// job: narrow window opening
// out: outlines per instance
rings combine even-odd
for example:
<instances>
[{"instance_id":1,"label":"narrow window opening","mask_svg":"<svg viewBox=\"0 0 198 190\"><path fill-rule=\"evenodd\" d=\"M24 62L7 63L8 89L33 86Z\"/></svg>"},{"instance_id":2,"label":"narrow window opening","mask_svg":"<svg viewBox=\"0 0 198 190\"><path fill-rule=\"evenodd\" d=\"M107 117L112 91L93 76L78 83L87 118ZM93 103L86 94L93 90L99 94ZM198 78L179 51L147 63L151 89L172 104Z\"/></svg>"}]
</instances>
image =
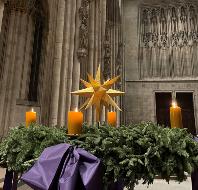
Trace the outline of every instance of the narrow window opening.
<instances>
[{"instance_id":1,"label":"narrow window opening","mask_svg":"<svg viewBox=\"0 0 198 190\"><path fill-rule=\"evenodd\" d=\"M170 114L169 112L171 104L172 96L171 92L157 92L155 93L156 105L156 113L157 123L164 126L165 127L171 126L170 125Z\"/></svg>"},{"instance_id":2,"label":"narrow window opening","mask_svg":"<svg viewBox=\"0 0 198 190\"><path fill-rule=\"evenodd\" d=\"M193 93L191 92L176 92L176 97L178 104L181 108L182 112L182 117L183 127L188 129L188 132L192 133L190 134L196 135L195 121L194 112L193 95Z\"/></svg>"},{"instance_id":3,"label":"narrow window opening","mask_svg":"<svg viewBox=\"0 0 198 190\"><path fill-rule=\"evenodd\" d=\"M38 97L38 89L39 71L41 58L42 40L43 34L42 36L43 30L43 25L42 21L38 15L37 18L35 20L35 32L34 36L33 51L32 58L31 71L30 78L29 89L28 100L31 101L37 101Z\"/></svg>"}]
</instances>

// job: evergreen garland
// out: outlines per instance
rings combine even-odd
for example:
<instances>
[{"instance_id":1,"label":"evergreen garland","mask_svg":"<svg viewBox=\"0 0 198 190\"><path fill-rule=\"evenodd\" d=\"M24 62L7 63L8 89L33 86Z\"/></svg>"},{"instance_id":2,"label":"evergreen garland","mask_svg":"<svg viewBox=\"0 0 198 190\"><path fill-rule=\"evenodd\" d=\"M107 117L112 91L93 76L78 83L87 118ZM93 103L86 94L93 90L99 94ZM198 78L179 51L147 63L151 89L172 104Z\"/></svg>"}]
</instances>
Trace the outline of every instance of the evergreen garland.
<instances>
[{"instance_id":1,"label":"evergreen garland","mask_svg":"<svg viewBox=\"0 0 198 190\"><path fill-rule=\"evenodd\" d=\"M66 130L63 128L40 126L33 125L28 128L21 126L11 129L9 135L4 139L0 145L0 164L10 170L22 173L32 166L44 149L44 148L64 142L83 148L101 159L104 166L104 184L110 184L118 180L123 182L126 187L131 188L142 178L146 184L151 184L157 175L169 182L171 176L175 176L177 181L181 182L185 180L188 174L189 174L196 168L198 168L198 143L194 141L191 135L187 133L186 129L176 129L162 128L162 127L152 123L142 123L137 125L125 126L115 128L104 125L99 127L93 126L91 127L83 126L83 134L77 138L71 138L66 135Z\"/></svg>"}]
</instances>

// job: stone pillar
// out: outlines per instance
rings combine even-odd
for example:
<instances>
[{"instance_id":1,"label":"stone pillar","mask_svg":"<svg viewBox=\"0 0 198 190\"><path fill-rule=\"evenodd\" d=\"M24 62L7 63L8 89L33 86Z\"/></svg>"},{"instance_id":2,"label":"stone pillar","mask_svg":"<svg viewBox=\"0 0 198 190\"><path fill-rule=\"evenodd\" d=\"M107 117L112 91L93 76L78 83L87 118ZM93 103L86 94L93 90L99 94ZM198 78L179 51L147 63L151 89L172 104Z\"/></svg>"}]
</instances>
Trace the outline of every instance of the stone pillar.
<instances>
[{"instance_id":1,"label":"stone pillar","mask_svg":"<svg viewBox=\"0 0 198 190\"><path fill-rule=\"evenodd\" d=\"M61 67L62 51L63 39L64 23L65 5L65 0L59 0L57 4L57 9L56 28L55 37L54 50L53 67L52 84L52 88L50 106L50 113L49 124L52 125L57 125L58 113L59 92L60 86L60 79Z\"/></svg>"},{"instance_id":2,"label":"stone pillar","mask_svg":"<svg viewBox=\"0 0 198 190\"><path fill-rule=\"evenodd\" d=\"M78 0L76 0L76 8L75 25L75 31L74 46L75 44L74 51L73 69L72 76L72 90L70 91L74 91L79 90L80 74L80 63L78 59L77 55L79 40L79 28L80 22L78 14L78 11L81 5L81 2ZM75 110L73 109L78 108L79 96L75 96L77 95L73 96L72 95L71 102L71 110Z\"/></svg>"},{"instance_id":3,"label":"stone pillar","mask_svg":"<svg viewBox=\"0 0 198 190\"><path fill-rule=\"evenodd\" d=\"M106 16L106 0L101 0L100 2L101 12L100 10L101 16L100 14L101 21L100 26L101 24L101 32L100 47L101 51L100 49L101 54L100 52L101 59L100 57L101 67L102 72L104 69L104 58L103 60L104 54L104 47L103 47L105 36L105 32ZM103 108L101 116L101 120L103 123L106 119L105 120L106 116L106 108ZM103 75L103 80L105 80L104 77Z\"/></svg>"},{"instance_id":4,"label":"stone pillar","mask_svg":"<svg viewBox=\"0 0 198 190\"><path fill-rule=\"evenodd\" d=\"M89 23L90 13L90 1L88 0L81 0L81 5L79 9L80 26L79 29L79 48L77 53L80 64L80 75L82 79L87 80L87 72L89 71L88 67L89 67L88 55L89 49L89 39L90 35L89 30L90 21ZM84 117L86 122L91 122L91 117L89 117L89 111L84 111ZM80 101L79 101L82 106L83 102L84 104L85 98L80 97L82 98L79 98ZM81 85L80 85L81 87L83 86Z\"/></svg>"},{"instance_id":5,"label":"stone pillar","mask_svg":"<svg viewBox=\"0 0 198 190\"><path fill-rule=\"evenodd\" d=\"M10 19L9 30L10 30L7 37L7 44L5 52L5 57L3 77L1 81L1 100L2 106L0 115L1 117L1 125L4 130L2 131L2 135L6 134L9 128L9 127L13 127L14 116L15 110L16 100L19 96L20 83L21 71L21 63L24 56L24 52L23 51L25 43L24 34L27 15L23 12L17 11L14 8L10 13ZM5 7L9 9L11 7Z\"/></svg>"},{"instance_id":6,"label":"stone pillar","mask_svg":"<svg viewBox=\"0 0 198 190\"><path fill-rule=\"evenodd\" d=\"M16 26L18 29L16 36L16 43L12 45L14 45L14 53L12 62L13 67L13 71L12 75L13 77L11 87L11 92L9 98L11 99L8 101L10 104L10 108L6 111L8 112L7 115L8 117L6 126L10 126L12 127L14 126L15 116L15 111L16 101L18 97L19 99L20 85L22 69L22 65L25 53L24 48L25 50L26 38L26 32L27 18L28 16L26 12L17 12L18 26ZM7 130L9 129L7 128L6 128Z\"/></svg>"},{"instance_id":7,"label":"stone pillar","mask_svg":"<svg viewBox=\"0 0 198 190\"><path fill-rule=\"evenodd\" d=\"M74 62L74 58L75 54L74 50L75 46L75 32L76 28L75 24L76 16L76 1L74 0L71 1L72 5L71 4L72 8L71 16L70 27L70 33L69 40L68 57L68 65L66 79L67 82L66 87L66 114L65 112L66 118L66 122L67 120L67 113L71 108L71 102L72 96L71 98L72 84L73 72Z\"/></svg>"},{"instance_id":8,"label":"stone pillar","mask_svg":"<svg viewBox=\"0 0 198 190\"><path fill-rule=\"evenodd\" d=\"M89 16L90 14L89 23L89 35L88 39L89 43L88 50L89 54L88 52L88 68L87 72L92 75L94 74L94 43L95 33L94 29L95 15L95 1L93 1L90 3L89 10ZM93 123L94 112L91 106L87 111L86 120L88 123L89 124Z\"/></svg>"},{"instance_id":9,"label":"stone pillar","mask_svg":"<svg viewBox=\"0 0 198 190\"><path fill-rule=\"evenodd\" d=\"M5 49L2 56L2 60L5 61L1 63L3 68L3 72L2 73L0 87L1 87L0 96L0 105L1 103L0 112L0 121L2 130L0 131L1 133L1 137L4 135L5 125L6 110L8 102L8 89L9 91L8 84L9 80L10 82L10 76L9 78L8 73L11 77L11 70L10 58L12 53L12 45L13 43L15 30L14 29L16 25L16 13L13 11L9 11L10 16L8 28L7 42L6 47L6 51ZM8 9L8 7L5 8Z\"/></svg>"},{"instance_id":10,"label":"stone pillar","mask_svg":"<svg viewBox=\"0 0 198 190\"><path fill-rule=\"evenodd\" d=\"M49 105L49 101L50 97L48 92L49 88L50 87L46 84L49 84L49 80L48 80L51 67L47 64L49 64L48 60L49 58L48 54L48 50L49 46L48 45L49 43L48 38L50 37L48 29L48 18L47 18L44 26L42 44L42 48L41 63L40 67L41 65L39 76L39 86L38 101L40 102L41 110L40 115L41 113L40 121L42 124L47 125L49 122L49 114L48 110L49 106L46 105Z\"/></svg>"},{"instance_id":11,"label":"stone pillar","mask_svg":"<svg viewBox=\"0 0 198 190\"><path fill-rule=\"evenodd\" d=\"M67 0L66 7L65 23L64 32L64 40L63 45L62 64L61 75L60 77L61 79L59 108L58 123L60 125L66 125L67 123L67 112L70 110L74 110L77 106L78 108L78 97L76 96L72 96L70 91L74 91L79 89L80 69L80 62L78 61L77 54L78 47L79 41L79 20L78 9L80 8L81 2L82 1L76 0Z\"/></svg>"},{"instance_id":12,"label":"stone pillar","mask_svg":"<svg viewBox=\"0 0 198 190\"><path fill-rule=\"evenodd\" d=\"M100 17L99 10L100 12L99 7L100 9L99 5L100 1L94 1L95 3L95 16L94 31L95 35L94 36L94 57L93 66L94 70L93 68L93 74L95 78L97 70L99 63L100 65L99 55L101 50L100 49L99 42L101 29L100 31ZM95 124L96 120L96 111L94 108L93 113L93 121ZM100 118L101 120L101 117Z\"/></svg>"},{"instance_id":13,"label":"stone pillar","mask_svg":"<svg viewBox=\"0 0 198 190\"><path fill-rule=\"evenodd\" d=\"M66 114L69 108L68 107L66 104L67 91L66 86L67 88L67 77L69 64L68 59L70 47L70 35L71 35L70 31L70 27L73 23L71 21L72 3L73 0L66 0L65 5L66 6L65 11L65 21L64 26L63 45L62 54L61 77L60 86L59 101L58 120L58 125L62 125L61 126L65 125L65 120Z\"/></svg>"}]
</instances>

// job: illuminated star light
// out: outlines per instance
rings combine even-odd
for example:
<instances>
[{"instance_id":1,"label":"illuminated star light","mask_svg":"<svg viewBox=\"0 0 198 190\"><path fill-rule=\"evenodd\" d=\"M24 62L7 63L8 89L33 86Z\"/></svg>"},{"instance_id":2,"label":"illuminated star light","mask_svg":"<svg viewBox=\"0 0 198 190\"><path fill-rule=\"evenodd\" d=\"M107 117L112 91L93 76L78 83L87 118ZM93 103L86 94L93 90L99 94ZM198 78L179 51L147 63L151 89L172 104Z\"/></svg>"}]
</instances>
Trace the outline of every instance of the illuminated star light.
<instances>
[{"instance_id":1,"label":"illuminated star light","mask_svg":"<svg viewBox=\"0 0 198 190\"><path fill-rule=\"evenodd\" d=\"M100 115L102 108L102 106L104 106L108 108L111 105L121 111L121 110L116 103L112 98L113 97L117 96L122 95L125 93L117 90L110 89L116 82L120 77L121 76L118 76L112 79L105 81L102 85L101 82L101 77L100 64L99 66L96 74L96 78L94 79L89 73L88 76L89 82L85 81L81 79L81 81L86 88L84 89L72 92L72 94L73 94L86 97L88 98L85 102L81 107L80 109L84 109L83 108L87 109L92 106L94 105L96 109L96 121L98 122L100 119Z\"/></svg>"}]
</instances>

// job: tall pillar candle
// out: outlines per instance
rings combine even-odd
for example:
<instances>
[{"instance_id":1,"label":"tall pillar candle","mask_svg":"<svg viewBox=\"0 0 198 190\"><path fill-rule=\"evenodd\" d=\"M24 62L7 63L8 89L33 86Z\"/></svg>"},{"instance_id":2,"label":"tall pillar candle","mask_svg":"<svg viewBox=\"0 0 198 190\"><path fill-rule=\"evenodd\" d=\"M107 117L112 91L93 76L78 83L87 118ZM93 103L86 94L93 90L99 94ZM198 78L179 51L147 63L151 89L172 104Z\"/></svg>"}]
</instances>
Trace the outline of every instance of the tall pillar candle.
<instances>
[{"instance_id":1,"label":"tall pillar candle","mask_svg":"<svg viewBox=\"0 0 198 190\"><path fill-rule=\"evenodd\" d=\"M116 112L108 112L107 115L107 120L109 125L113 127L116 127L117 121L117 117Z\"/></svg>"},{"instance_id":2,"label":"tall pillar candle","mask_svg":"<svg viewBox=\"0 0 198 190\"><path fill-rule=\"evenodd\" d=\"M31 111L26 112L26 127L30 127L28 126L32 123L36 123L36 111L35 113L32 107Z\"/></svg>"},{"instance_id":3,"label":"tall pillar candle","mask_svg":"<svg viewBox=\"0 0 198 190\"><path fill-rule=\"evenodd\" d=\"M74 111L69 111L68 114L68 134L71 135L78 135L82 133L83 116L83 113L82 112Z\"/></svg>"},{"instance_id":4,"label":"tall pillar candle","mask_svg":"<svg viewBox=\"0 0 198 190\"><path fill-rule=\"evenodd\" d=\"M182 119L181 108L178 106L177 105L175 102L173 102L171 107L170 108L170 118L171 128L183 128Z\"/></svg>"}]
</instances>

